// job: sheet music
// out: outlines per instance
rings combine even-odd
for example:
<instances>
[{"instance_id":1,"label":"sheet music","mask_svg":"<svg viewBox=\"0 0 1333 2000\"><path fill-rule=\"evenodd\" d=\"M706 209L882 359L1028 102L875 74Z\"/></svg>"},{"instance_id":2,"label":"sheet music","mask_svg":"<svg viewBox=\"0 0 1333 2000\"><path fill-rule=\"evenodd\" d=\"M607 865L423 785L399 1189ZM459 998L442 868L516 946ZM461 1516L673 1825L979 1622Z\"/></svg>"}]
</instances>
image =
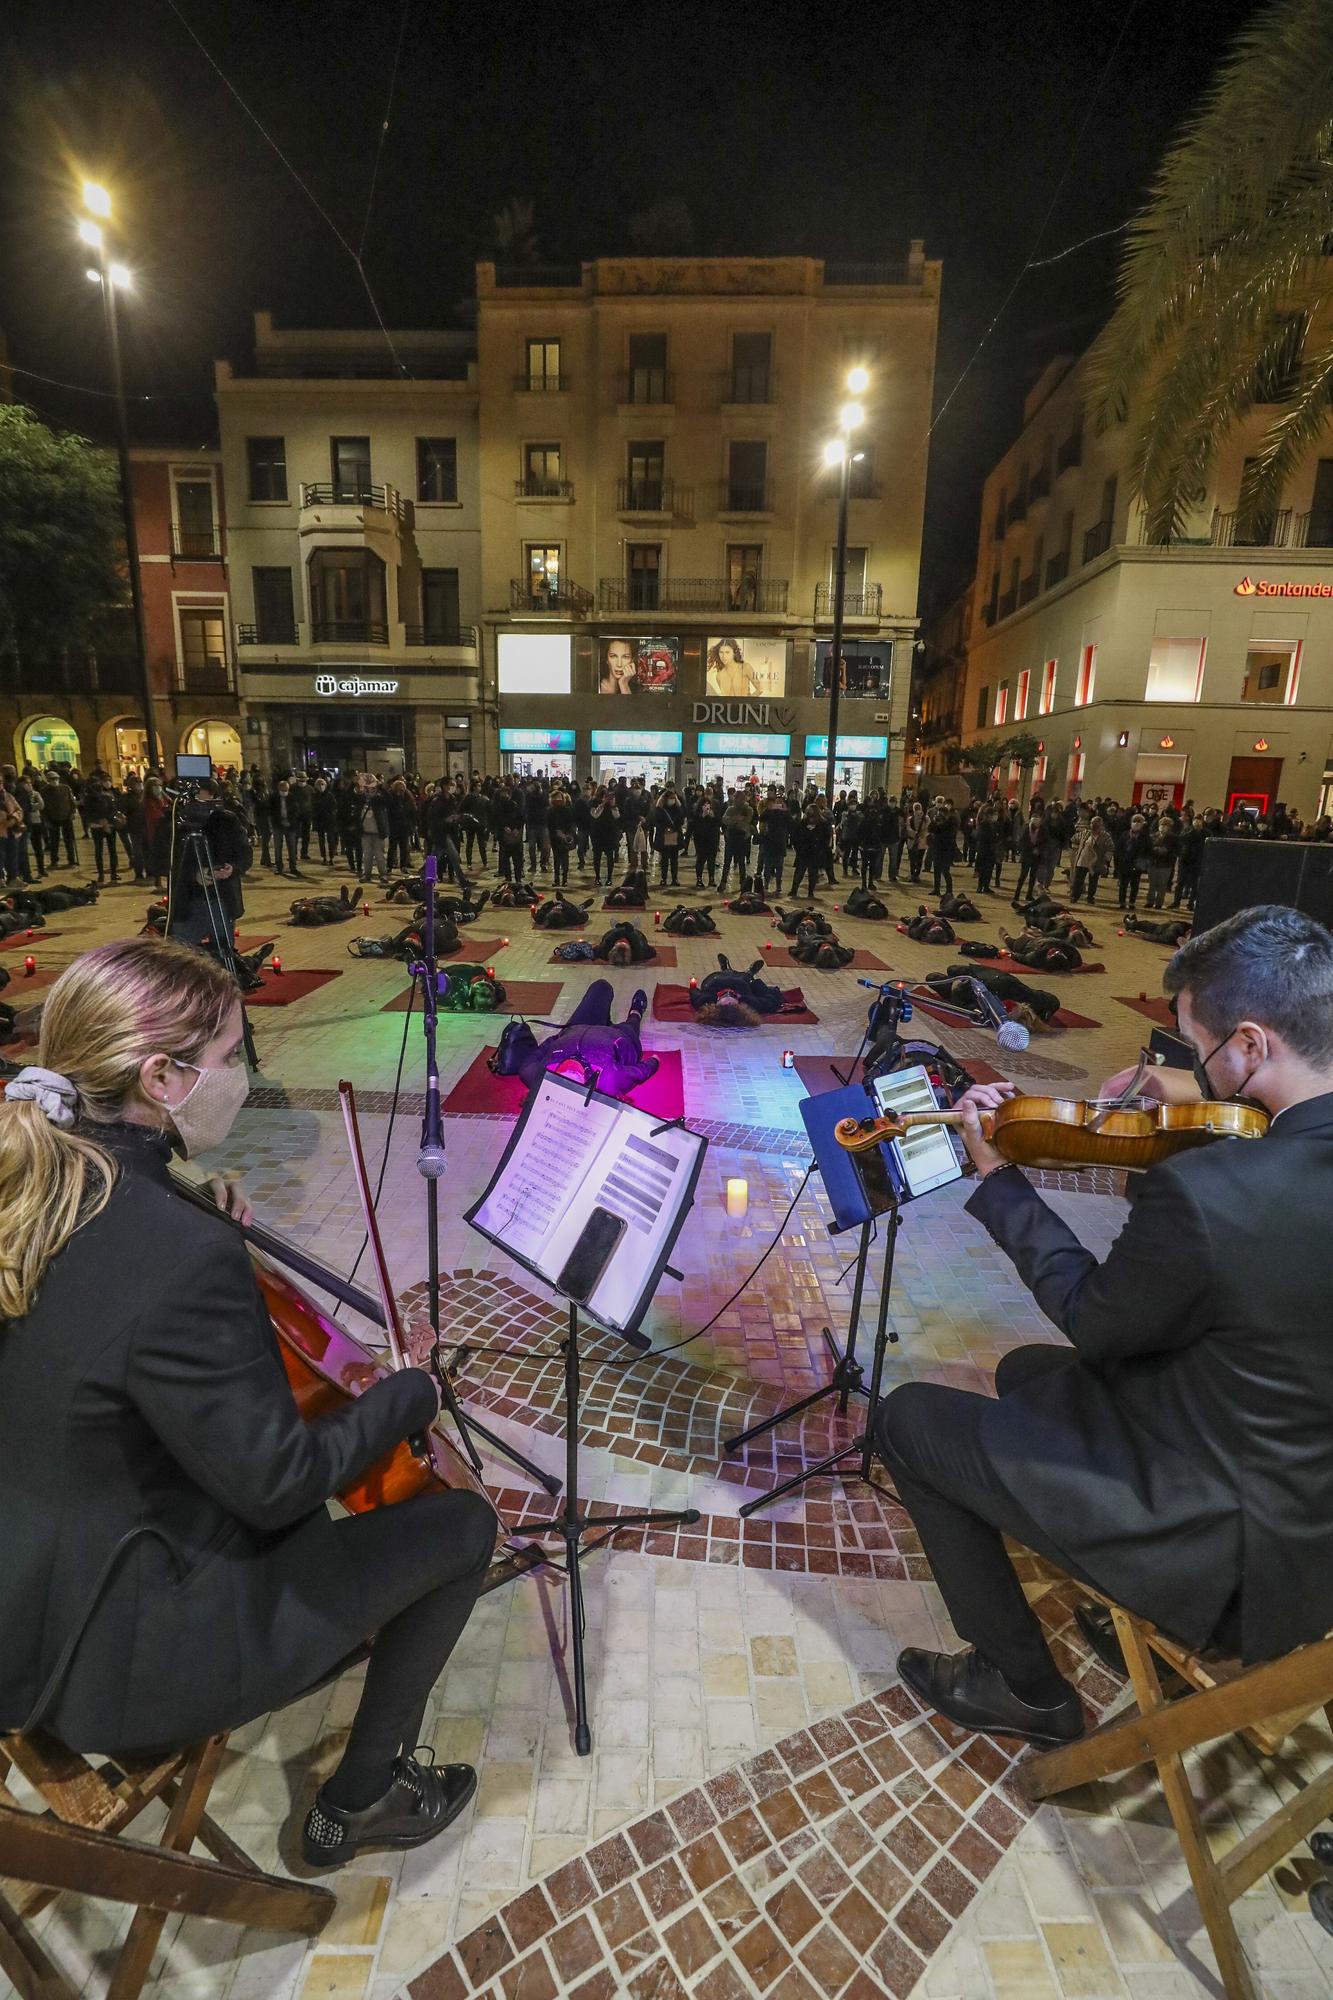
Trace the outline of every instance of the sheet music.
<instances>
[{"instance_id":1,"label":"sheet music","mask_svg":"<svg viewBox=\"0 0 1333 2000\"><path fill-rule=\"evenodd\" d=\"M586 1104L576 1093L542 1091L530 1115L521 1151L515 1155L509 1171L477 1213L478 1224L550 1276L557 1275L564 1259L551 1271L543 1253L557 1225L566 1214L571 1195L615 1124L614 1110L596 1101Z\"/></svg>"}]
</instances>

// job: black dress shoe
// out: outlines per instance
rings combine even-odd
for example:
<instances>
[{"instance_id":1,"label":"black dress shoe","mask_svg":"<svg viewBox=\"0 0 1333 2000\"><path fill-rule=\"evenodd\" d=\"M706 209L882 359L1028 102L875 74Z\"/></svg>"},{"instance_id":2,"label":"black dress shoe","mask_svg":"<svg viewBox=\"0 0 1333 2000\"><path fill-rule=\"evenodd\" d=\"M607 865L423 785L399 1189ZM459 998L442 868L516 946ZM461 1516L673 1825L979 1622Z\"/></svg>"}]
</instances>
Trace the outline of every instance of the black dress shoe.
<instances>
[{"instance_id":1,"label":"black dress shoe","mask_svg":"<svg viewBox=\"0 0 1333 2000\"><path fill-rule=\"evenodd\" d=\"M1310 1913L1325 1932L1333 1934L1333 1885L1326 1881L1318 1881L1310 1887L1308 1900Z\"/></svg>"},{"instance_id":2,"label":"black dress shoe","mask_svg":"<svg viewBox=\"0 0 1333 2000\"><path fill-rule=\"evenodd\" d=\"M394 1779L385 1795L368 1807L353 1813L326 1802L322 1789L305 1819L302 1832L302 1854L311 1867L337 1867L366 1849L403 1850L423 1845L447 1828L464 1810L477 1789L477 1771L467 1764L448 1764L437 1769L412 1757L399 1757L394 1764Z\"/></svg>"},{"instance_id":3,"label":"black dress shoe","mask_svg":"<svg viewBox=\"0 0 1333 2000\"><path fill-rule=\"evenodd\" d=\"M899 1654L897 1665L902 1679L923 1702L964 1728L981 1733L1015 1737L1048 1748L1072 1742L1084 1734L1084 1716L1077 1691L1067 1683L1067 1694L1054 1706L1029 1705L1013 1692L996 1666L975 1650L955 1655L910 1648Z\"/></svg>"},{"instance_id":4,"label":"black dress shoe","mask_svg":"<svg viewBox=\"0 0 1333 2000\"><path fill-rule=\"evenodd\" d=\"M1333 1867L1333 1835L1326 1831L1321 1830L1310 1835L1309 1844L1311 1855L1325 1868Z\"/></svg>"}]
</instances>

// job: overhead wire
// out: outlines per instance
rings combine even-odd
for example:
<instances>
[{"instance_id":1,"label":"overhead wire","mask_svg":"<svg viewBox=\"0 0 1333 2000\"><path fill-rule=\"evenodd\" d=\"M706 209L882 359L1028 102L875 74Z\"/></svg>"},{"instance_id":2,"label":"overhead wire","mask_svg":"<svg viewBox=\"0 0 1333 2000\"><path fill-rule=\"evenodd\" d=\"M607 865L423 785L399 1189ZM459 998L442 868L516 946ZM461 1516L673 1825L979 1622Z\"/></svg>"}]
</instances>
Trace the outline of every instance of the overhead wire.
<instances>
[{"instance_id":1,"label":"overhead wire","mask_svg":"<svg viewBox=\"0 0 1333 2000\"><path fill-rule=\"evenodd\" d=\"M404 0L385 108L379 131L367 200L367 205L357 252L358 264L363 258L373 210L378 176L385 140L389 131L391 114L411 4L411 0Z\"/></svg>"}]
</instances>

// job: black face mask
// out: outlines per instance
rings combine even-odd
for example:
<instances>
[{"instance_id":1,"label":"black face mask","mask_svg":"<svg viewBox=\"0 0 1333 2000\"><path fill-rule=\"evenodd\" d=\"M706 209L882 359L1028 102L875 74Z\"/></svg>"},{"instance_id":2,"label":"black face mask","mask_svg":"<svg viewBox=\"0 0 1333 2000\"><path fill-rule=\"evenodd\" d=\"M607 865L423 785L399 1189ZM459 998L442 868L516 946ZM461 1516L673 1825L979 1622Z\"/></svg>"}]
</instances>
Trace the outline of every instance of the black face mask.
<instances>
[{"instance_id":1,"label":"black face mask","mask_svg":"<svg viewBox=\"0 0 1333 2000\"><path fill-rule=\"evenodd\" d=\"M1214 1092L1208 1076L1208 1065L1233 1037L1238 1030L1234 1029L1216 1045L1205 1058L1196 1056L1192 1064L1192 1073L1201 1095L1206 1101L1214 1098ZM1227 1101L1242 1100L1254 1074L1261 1065L1257 1065L1247 1076L1237 1090L1229 1094Z\"/></svg>"}]
</instances>

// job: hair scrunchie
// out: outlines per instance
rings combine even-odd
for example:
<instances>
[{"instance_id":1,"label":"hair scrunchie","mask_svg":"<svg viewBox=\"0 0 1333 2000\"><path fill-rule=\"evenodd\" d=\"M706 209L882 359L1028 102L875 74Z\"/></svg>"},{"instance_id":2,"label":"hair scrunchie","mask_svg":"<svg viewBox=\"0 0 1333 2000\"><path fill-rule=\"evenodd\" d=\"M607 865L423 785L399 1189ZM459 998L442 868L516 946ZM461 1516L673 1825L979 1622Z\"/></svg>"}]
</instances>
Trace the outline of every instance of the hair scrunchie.
<instances>
[{"instance_id":1,"label":"hair scrunchie","mask_svg":"<svg viewBox=\"0 0 1333 2000\"><path fill-rule=\"evenodd\" d=\"M28 1100L36 1102L48 1120L57 1127L68 1128L74 1126L79 1094L73 1082L62 1074L43 1067L26 1067L4 1087L8 1100Z\"/></svg>"}]
</instances>

